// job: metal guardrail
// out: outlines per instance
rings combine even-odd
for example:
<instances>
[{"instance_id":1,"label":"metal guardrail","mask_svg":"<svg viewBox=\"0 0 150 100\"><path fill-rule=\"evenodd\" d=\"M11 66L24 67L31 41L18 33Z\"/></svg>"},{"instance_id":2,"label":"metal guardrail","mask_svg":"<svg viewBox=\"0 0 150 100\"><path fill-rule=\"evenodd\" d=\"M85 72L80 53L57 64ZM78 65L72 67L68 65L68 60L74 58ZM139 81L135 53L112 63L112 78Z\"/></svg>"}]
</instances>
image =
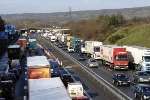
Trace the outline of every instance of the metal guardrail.
<instances>
[{"instance_id":1,"label":"metal guardrail","mask_svg":"<svg viewBox=\"0 0 150 100\"><path fill-rule=\"evenodd\" d=\"M53 48L54 46L54 48L65 56L67 57L75 63L81 66L81 68L89 74L96 80L101 84L104 86L110 91L120 100L132 100L132 98L131 98L121 91L105 80L105 79L98 75L93 71L89 68L84 65L74 58L62 50L57 47L51 43L50 43Z\"/></svg>"}]
</instances>

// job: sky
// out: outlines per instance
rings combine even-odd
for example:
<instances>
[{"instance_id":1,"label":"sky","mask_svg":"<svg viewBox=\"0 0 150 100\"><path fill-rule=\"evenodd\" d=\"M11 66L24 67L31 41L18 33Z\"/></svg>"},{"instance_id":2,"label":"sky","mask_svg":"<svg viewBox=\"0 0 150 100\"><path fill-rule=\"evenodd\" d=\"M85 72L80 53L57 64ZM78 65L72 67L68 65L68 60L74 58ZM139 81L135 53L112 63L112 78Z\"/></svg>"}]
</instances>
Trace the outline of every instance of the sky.
<instances>
[{"instance_id":1,"label":"sky","mask_svg":"<svg viewBox=\"0 0 150 100\"><path fill-rule=\"evenodd\" d=\"M88 10L92 10L109 9L127 8L137 7L150 6L150 0L0 0L0 14L5 14L28 13L45 13L58 12L62 12L69 11L69 7L73 10L71 11Z\"/></svg>"}]
</instances>

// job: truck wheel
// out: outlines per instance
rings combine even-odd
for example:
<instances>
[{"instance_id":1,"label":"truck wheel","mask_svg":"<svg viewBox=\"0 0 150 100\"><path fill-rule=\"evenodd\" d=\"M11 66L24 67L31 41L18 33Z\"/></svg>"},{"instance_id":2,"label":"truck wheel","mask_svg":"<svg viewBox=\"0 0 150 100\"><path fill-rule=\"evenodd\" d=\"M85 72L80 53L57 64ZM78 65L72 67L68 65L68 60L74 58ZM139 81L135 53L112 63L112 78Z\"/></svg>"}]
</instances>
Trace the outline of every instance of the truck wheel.
<instances>
[{"instance_id":1,"label":"truck wheel","mask_svg":"<svg viewBox=\"0 0 150 100\"><path fill-rule=\"evenodd\" d=\"M115 81L113 79L113 84L115 84Z\"/></svg>"},{"instance_id":2,"label":"truck wheel","mask_svg":"<svg viewBox=\"0 0 150 100\"><path fill-rule=\"evenodd\" d=\"M116 82L116 85L119 86L119 82Z\"/></svg>"},{"instance_id":3,"label":"truck wheel","mask_svg":"<svg viewBox=\"0 0 150 100\"><path fill-rule=\"evenodd\" d=\"M140 100L144 100L143 96L141 96Z\"/></svg>"},{"instance_id":4,"label":"truck wheel","mask_svg":"<svg viewBox=\"0 0 150 100\"><path fill-rule=\"evenodd\" d=\"M135 92L134 94L134 98L137 98L137 94Z\"/></svg>"}]
</instances>

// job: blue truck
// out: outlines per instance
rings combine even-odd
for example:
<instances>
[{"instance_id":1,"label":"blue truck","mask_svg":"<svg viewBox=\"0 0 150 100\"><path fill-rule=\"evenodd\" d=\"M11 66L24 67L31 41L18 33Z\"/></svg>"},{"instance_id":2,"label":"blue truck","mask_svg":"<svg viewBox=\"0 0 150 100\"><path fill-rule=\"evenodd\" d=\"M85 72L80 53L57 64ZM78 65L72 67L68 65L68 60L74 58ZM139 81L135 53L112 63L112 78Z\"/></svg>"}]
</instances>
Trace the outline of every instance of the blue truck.
<instances>
[{"instance_id":1,"label":"blue truck","mask_svg":"<svg viewBox=\"0 0 150 100\"><path fill-rule=\"evenodd\" d=\"M76 52L80 52L81 44L81 39L76 37L72 37L74 38L71 38L71 46L74 50Z\"/></svg>"}]
</instances>

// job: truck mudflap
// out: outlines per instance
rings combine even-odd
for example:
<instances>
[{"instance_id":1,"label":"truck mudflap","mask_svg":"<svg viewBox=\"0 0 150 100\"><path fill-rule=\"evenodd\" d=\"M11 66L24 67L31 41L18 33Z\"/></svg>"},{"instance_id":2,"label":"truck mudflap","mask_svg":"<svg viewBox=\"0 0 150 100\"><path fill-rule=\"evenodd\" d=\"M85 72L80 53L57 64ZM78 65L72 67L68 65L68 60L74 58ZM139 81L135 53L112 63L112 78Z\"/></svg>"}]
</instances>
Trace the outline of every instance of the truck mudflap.
<instances>
[{"instance_id":1,"label":"truck mudflap","mask_svg":"<svg viewBox=\"0 0 150 100\"><path fill-rule=\"evenodd\" d=\"M86 96L83 96L79 97L72 97L72 100L88 100L90 99Z\"/></svg>"}]
</instances>

